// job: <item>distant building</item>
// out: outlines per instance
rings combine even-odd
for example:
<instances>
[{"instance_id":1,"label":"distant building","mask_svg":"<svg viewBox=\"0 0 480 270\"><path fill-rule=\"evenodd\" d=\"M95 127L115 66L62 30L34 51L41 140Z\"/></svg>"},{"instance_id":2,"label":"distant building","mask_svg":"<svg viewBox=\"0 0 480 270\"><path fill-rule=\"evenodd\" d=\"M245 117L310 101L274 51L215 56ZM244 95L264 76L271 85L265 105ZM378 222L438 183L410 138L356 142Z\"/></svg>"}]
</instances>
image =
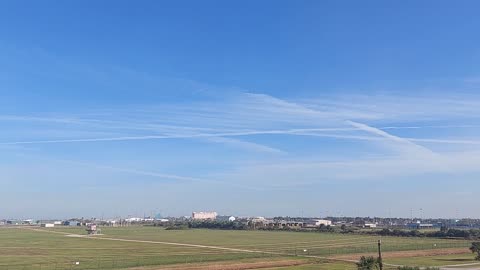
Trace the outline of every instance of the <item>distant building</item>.
<instances>
[{"instance_id":1,"label":"distant building","mask_svg":"<svg viewBox=\"0 0 480 270\"><path fill-rule=\"evenodd\" d=\"M236 220L236 218L232 216L217 216L216 219L218 221L225 222L230 221L228 222L232 222Z\"/></svg>"},{"instance_id":2,"label":"distant building","mask_svg":"<svg viewBox=\"0 0 480 270\"><path fill-rule=\"evenodd\" d=\"M27 220L23 220L22 223L23 224L27 225L31 225L35 222L31 219L25 219Z\"/></svg>"},{"instance_id":3,"label":"distant building","mask_svg":"<svg viewBox=\"0 0 480 270\"><path fill-rule=\"evenodd\" d=\"M352 222L352 226L363 228L364 228L366 223L365 221L360 219L357 219Z\"/></svg>"},{"instance_id":4,"label":"distant building","mask_svg":"<svg viewBox=\"0 0 480 270\"><path fill-rule=\"evenodd\" d=\"M117 220L113 219L108 219L110 220L106 220L102 222L102 225L115 227L117 226L119 222Z\"/></svg>"},{"instance_id":5,"label":"distant building","mask_svg":"<svg viewBox=\"0 0 480 270\"><path fill-rule=\"evenodd\" d=\"M264 223L268 220L264 217L254 217L256 218L252 218L251 221L254 223Z\"/></svg>"},{"instance_id":6,"label":"distant building","mask_svg":"<svg viewBox=\"0 0 480 270\"><path fill-rule=\"evenodd\" d=\"M377 228L377 224L375 223L365 223L364 226L364 228Z\"/></svg>"},{"instance_id":7,"label":"distant building","mask_svg":"<svg viewBox=\"0 0 480 270\"><path fill-rule=\"evenodd\" d=\"M17 220L8 220L7 219L6 224L11 225L18 225L22 224L22 222Z\"/></svg>"},{"instance_id":8,"label":"distant building","mask_svg":"<svg viewBox=\"0 0 480 270\"><path fill-rule=\"evenodd\" d=\"M135 217L131 217L124 220L127 222L139 222L143 221L143 218Z\"/></svg>"},{"instance_id":9,"label":"distant building","mask_svg":"<svg viewBox=\"0 0 480 270\"><path fill-rule=\"evenodd\" d=\"M81 226L81 223L79 221L71 220L69 221L65 221L64 224L66 226Z\"/></svg>"},{"instance_id":10,"label":"distant building","mask_svg":"<svg viewBox=\"0 0 480 270\"><path fill-rule=\"evenodd\" d=\"M55 225L52 223L43 223L42 222L41 227L49 228L53 228Z\"/></svg>"},{"instance_id":11,"label":"distant building","mask_svg":"<svg viewBox=\"0 0 480 270\"><path fill-rule=\"evenodd\" d=\"M169 222L169 219L166 219L163 218L155 220L159 222L162 223Z\"/></svg>"},{"instance_id":12,"label":"distant building","mask_svg":"<svg viewBox=\"0 0 480 270\"><path fill-rule=\"evenodd\" d=\"M303 222L305 223L303 224L305 228L317 228L321 226L333 226L332 223L333 222L329 220L319 219L309 219Z\"/></svg>"},{"instance_id":13,"label":"distant building","mask_svg":"<svg viewBox=\"0 0 480 270\"><path fill-rule=\"evenodd\" d=\"M304 227L304 222L290 221L277 221L265 220L263 223L265 227L271 228L284 229L288 229L286 228L293 229L299 229Z\"/></svg>"},{"instance_id":14,"label":"distant building","mask_svg":"<svg viewBox=\"0 0 480 270\"><path fill-rule=\"evenodd\" d=\"M192 219L197 220L215 220L217 216L217 212L193 212L192 215Z\"/></svg>"},{"instance_id":15,"label":"distant building","mask_svg":"<svg viewBox=\"0 0 480 270\"><path fill-rule=\"evenodd\" d=\"M315 226L319 226L323 225L326 226L330 226L332 225L332 221L328 220L320 219L318 220L314 220L315 222Z\"/></svg>"},{"instance_id":16,"label":"distant building","mask_svg":"<svg viewBox=\"0 0 480 270\"><path fill-rule=\"evenodd\" d=\"M410 229L427 229L434 228L434 224L427 224L416 222L418 223L411 223L407 224L407 227Z\"/></svg>"}]
</instances>

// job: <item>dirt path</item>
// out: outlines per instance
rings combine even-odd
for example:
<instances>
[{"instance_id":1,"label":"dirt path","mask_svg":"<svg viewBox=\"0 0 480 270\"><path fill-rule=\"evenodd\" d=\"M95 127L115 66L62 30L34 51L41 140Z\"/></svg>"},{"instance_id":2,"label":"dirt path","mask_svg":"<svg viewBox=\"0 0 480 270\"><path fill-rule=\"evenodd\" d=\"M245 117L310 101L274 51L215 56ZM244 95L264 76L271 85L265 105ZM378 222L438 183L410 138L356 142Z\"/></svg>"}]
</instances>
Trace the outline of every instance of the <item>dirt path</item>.
<instances>
[{"instance_id":1,"label":"dirt path","mask_svg":"<svg viewBox=\"0 0 480 270\"><path fill-rule=\"evenodd\" d=\"M382 254L383 258L401 258L414 257L433 256L446 255L459 254L463 254L469 251L465 248L449 248L447 249L443 249L421 250L406 251L384 252ZM358 260L359 257L364 256L377 256L377 253L360 253L358 254L350 254L333 256L332 258L337 259L354 260Z\"/></svg>"},{"instance_id":2,"label":"dirt path","mask_svg":"<svg viewBox=\"0 0 480 270\"><path fill-rule=\"evenodd\" d=\"M450 266L444 267L440 267L441 270L480 270L480 265L478 264L468 264L468 265Z\"/></svg>"},{"instance_id":3,"label":"dirt path","mask_svg":"<svg viewBox=\"0 0 480 270\"><path fill-rule=\"evenodd\" d=\"M152 267L148 268L143 267L131 268L131 270L206 270L204 269L213 270L237 270L258 269L280 267L298 266L301 265L311 264L311 262L304 260L276 260L274 261L252 262L232 262L228 263L224 262L216 263L201 264L189 265L177 265Z\"/></svg>"}]
</instances>

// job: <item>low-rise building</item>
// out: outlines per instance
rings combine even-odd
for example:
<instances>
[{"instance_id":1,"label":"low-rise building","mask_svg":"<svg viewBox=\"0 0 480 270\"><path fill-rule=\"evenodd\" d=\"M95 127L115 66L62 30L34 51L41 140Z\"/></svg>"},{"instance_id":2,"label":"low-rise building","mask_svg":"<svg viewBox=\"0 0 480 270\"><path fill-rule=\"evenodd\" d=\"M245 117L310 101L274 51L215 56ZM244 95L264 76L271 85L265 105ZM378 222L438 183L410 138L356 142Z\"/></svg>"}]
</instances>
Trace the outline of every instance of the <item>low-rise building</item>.
<instances>
[{"instance_id":1,"label":"low-rise building","mask_svg":"<svg viewBox=\"0 0 480 270\"><path fill-rule=\"evenodd\" d=\"M237 219L233 216L217 216L216 219L217 221L224 222L232 222L236 220Z\"/></svg>"},{"instance_id":2,"label":"low-rise building","mask_svg":"<svg viewBox=\"0 0 480 270\"><path fill-rule=\"evenodd\" d=\"M34 224L34 221L31 219L26 219L22 221L22 224L26 225L30 225Z\"/></svg>"},{"instance_id":3,"label":"low-rise building","mask_svg":"<svg viewBox=\"0 0 480 270\"><path fill-rule=\"evenodd\" d=\"M304 227L304 222L292 221L275 221L267 220L264 222L264 226L268 228L277 229L299 229Z\"/></svg>"},{"instance_id":4,"label":"low-rise building","mask_svg":"<svg viewBox=\"0 0 480 270\"><path fill-rule=\"evenodd\" d=\"M315 224L315 226L322 226L322 225L326 226L330 226L332 225L332 221L323 219L317 219L319 220L314 220Z\"/></svg>"},{"instance_id":5,"label":"low-rise building","mask_svg":"<svg viewBox=\"0 0 480 270\"><path fill-rule=\"evenodd\" d=\"M215 220L217 216L217 212L193 212L192 215L192 219L195 220Z\"/></svg>"},{"instance_id":6,"label":"low-rise building","mask_svg":"<svg viewBox=\"0 0 480 270\"><path fill-rule=\"evenodd\" d=\"M66 226L81 226L81 223L79 221L73 220L68 220L70 221L65 221L64 224Z\"/></svg>"},{"instance_id":7,"label":"low-rise building","mask_svg":"<svg viewBox=\"0 0 480 270\"><path fill-rule=\"evenodd\" d=\"M416 222L418 223L411 223L407 224L407 227L410 229L427 229L434 228L434 224L426 223L422 223Z\"/></svg>"},{"instance_id":8,"label":"low-rise building","mask_svg":"<svg viewBox=\"0 0 480 270\"><path fill-rule=\"evenodd\" d=\"M131 222L129 223L134 222L139 222L143 221L143 218L137 217L132 217L125 219L125 222Z\"/></svg>"}]
</instances>

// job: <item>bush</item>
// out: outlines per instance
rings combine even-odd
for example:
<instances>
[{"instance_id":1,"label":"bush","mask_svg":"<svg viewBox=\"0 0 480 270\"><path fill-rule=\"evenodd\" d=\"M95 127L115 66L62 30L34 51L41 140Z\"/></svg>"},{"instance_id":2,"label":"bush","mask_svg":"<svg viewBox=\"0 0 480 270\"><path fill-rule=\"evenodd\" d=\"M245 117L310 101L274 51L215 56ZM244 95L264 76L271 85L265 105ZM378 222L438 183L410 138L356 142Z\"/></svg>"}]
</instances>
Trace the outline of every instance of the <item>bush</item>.
<instances>
[{"instance_id":1,"label":"bush","mask_svg":"<svg viewBox=\"0 0 480 270\"><path fill-rule=\"evenodd\" d=\"M174 225L166 227L165 230L185 230L189 229L187 225L182 224L180 225Z\"/></svg>"},{"instance_id":2,"label":"bush","mask_svg":"<svg viewBox=\"0 0 480 270\"><path fill-rule=\"evenodd\" d=\"M379 269L379 263L380 263L379 259L377 259L373 257L368 257L362 256L359 261L360 262L356 263L357 267L358 270L374 270Z\"/></svg>"}]
</instances>

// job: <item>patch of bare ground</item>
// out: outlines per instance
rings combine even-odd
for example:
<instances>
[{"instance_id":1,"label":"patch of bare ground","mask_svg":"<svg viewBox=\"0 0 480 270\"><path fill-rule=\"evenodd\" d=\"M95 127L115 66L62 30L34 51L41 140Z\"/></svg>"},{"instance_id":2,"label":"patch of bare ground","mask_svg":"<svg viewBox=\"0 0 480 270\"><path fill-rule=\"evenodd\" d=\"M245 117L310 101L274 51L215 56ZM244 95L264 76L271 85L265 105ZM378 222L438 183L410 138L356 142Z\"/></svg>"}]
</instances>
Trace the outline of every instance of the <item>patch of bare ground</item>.
<instances>
[{"instance_id":1,"label":"patch of bare ground","mask_svg":"<svg viewBox=\"0 0 480 270\"><path fill-rule=\"evenodd\" d=\"M450 248L446 249L442 249L422 250L402 251L386 252L382 252L382 258L400 258L415 257L436 256L443 255L462 254L467 253L469 249L463 248ZM358 253L356 254L348 254L344 255L332 256L333 259L348 260L358 260L362 256L375 256L379 255L376 253Z\"/></svg>"},{"instance_id":2,"label":"patch of bare ground","mask_svg":"<svg viewBox=\"0 0 480 270\"><path fill-rule=\"evenodd\" d=\"M314 263L312 261L304 260L271 260L269 261L240 262L237 261L227 262L205 263L199 264L181 264L164 266L150 267L142 267L130 268L130 270L207 270L238 270L259 269L279 267L285 267L302 265Z\"/></svg>"}]
</instances>

